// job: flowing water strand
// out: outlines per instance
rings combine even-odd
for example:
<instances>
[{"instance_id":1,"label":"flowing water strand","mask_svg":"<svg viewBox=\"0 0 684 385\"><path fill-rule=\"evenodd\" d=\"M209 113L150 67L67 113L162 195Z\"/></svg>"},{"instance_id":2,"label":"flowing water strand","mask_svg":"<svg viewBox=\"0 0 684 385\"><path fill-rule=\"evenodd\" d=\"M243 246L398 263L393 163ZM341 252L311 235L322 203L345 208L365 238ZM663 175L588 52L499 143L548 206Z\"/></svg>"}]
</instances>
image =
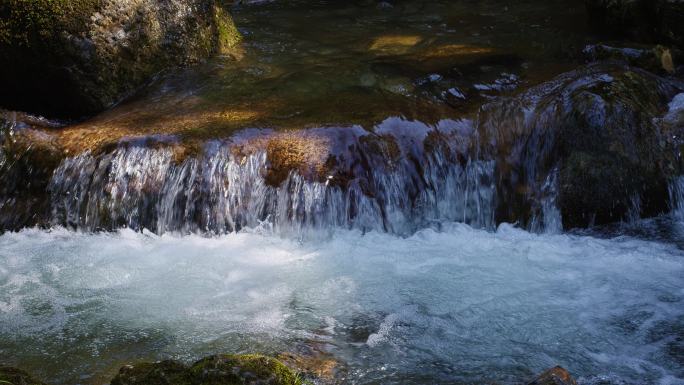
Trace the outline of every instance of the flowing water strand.
<instances>
[{"instance_id":1,"label":"flowing water strand","mask_svg":"<svg viewBox=\"0 0 684 385\"><path fill-rule=\"evenodd\" d=\"M676 220L684 222L684 175L679 177L670 182L669 189L671 212L672 215Z\"/></svg>"}]
</instances>

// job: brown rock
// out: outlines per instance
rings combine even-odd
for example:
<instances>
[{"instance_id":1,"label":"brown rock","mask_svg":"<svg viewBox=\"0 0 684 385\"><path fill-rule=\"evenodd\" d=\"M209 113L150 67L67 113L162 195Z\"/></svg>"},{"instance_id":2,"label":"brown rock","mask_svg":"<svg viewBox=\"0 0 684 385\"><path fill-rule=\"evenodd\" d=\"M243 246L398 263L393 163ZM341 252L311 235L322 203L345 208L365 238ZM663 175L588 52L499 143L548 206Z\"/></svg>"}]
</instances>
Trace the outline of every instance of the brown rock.
<instances>
[{"instance_id":1,"label":"brown rock","mask_svg":"<svg viewBox=\"0 0 684 385\"><path fill-rule=\"evenodd\" d=\"M557 366L544 372L527 384L528 385L577 385L577 382L575 381L567 370L559 366Z\"/></svg>"}]
</instances>

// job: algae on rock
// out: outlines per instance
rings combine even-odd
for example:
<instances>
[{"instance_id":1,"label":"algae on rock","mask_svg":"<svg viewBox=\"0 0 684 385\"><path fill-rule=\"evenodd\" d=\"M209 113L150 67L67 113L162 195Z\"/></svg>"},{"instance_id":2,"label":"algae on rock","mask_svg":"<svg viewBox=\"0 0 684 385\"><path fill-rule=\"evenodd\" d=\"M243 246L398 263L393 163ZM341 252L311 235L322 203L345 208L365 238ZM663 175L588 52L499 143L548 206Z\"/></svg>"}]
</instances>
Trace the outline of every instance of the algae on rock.
<instances>
[{"instance_id":1,"label":"algae on rock","mask_svg":"<svg viewBox=\"0 0 684 385\"><path fill-rule=\"evenodd\" d=\"M555 194L565 228L583 227L620 221L631 215L645 217L657 215L667 211L668 182L680 172L676 146L671 138L678 136L655 118L664 115L672 98L682 91L682 84L678 81L657 76L637 68L612 63L590 65L562 75L549 82L533 88L516 98L503 99L483 106L479 120L479 131L482 156L497 161L497 191L498 205L497 222L520 222L525 224L538 213L546 194Z\"/></svg>"},{"instance_id":2,"label":"algae on rock","mask_svg":"<svg viewBox=\"0 0 684 385\"><path fill-rule=\"evenodd\" d=\"M236 355L225 354L210 356L202 359L189 367L175 361L163 361L155 363L145 363L124 366L116 377L111 381L111 385L244 385L248 384L289 385L303 385L304 383L298 376L277 359L256 354Z\"/></svg>"}]
</instances>

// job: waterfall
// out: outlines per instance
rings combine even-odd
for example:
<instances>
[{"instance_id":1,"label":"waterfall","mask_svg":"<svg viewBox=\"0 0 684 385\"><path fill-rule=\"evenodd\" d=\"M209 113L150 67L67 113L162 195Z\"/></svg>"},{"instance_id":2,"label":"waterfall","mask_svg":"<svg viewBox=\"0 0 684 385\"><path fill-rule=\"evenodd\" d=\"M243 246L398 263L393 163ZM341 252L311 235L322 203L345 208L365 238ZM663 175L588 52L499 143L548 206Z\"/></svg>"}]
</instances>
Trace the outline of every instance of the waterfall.
<instances>
[{"instance_id":1,"label":"waterfall","mask_svg":"<svg viewBox=\"0 0 684 385\"><path fill-rule=\"evenodd\" d=\"M671 181L669 188L670 204L671 210L671 214L676 220L680 221L684 221L684 176L680 176Z\"/></svg>"},{"instance_id":2,"label":"waterfall","mask_svg":"<svg viewBox=\"0 0 684 385\"><path fill-rule=\"evenodd\" d=\"M212 141L206 144L199 155L176 161L171 147L148 146L138 143L122 145L110 153L95 155L88 153L65 159L55 171L49 186L52 224L89 230L109 230L124 227L140 230L147 229L159 234L168 232L221 234L269 224L277 233L298 235L329 230L337 227L388 232L405 236L421 228L438 226L445 221L460 221L479 228L493 229L495 204L494 161L457 161L448 148L439 148L428 152L400 139L403 156L389 167L383 154L368 154L360 145L367 133L352 137L352 145L333 145L345 150L342 158L354 173L346 183L335 183L333 174L321 181L292 170L279 186L269 185L264 176L270 164L265 150L259 150L247 155L236 155L234 141Z\"/></svg>"},{"instance_id":3,"label":"waterfall","mask_svg":"<svg viewBox=\"0 0 684 385\"><path fill-rule=\"evenodd\" d=\"M558 188L559 170L556 166L547 176L541 187L541 196L539 199L538 207L533 212L529 227L531 231L539 233L559 233L563 231L562 216L557 204L558 198Z\"/></svg>"}]
</instances>

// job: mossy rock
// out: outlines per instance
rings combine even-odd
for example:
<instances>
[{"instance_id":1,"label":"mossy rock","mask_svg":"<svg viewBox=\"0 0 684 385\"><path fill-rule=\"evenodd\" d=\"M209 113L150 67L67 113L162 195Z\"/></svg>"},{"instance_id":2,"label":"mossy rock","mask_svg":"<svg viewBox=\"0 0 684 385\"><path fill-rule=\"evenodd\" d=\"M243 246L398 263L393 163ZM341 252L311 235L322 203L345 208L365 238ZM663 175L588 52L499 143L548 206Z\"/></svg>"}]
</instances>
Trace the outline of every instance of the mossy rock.
<instances>
[{"instance_id":1,"label":"mossy rock","mask_svg":"<svg viewBox=\"0 0 684 385\"><path fill-rule=\"evenodd\" d=\"M74 31L85 31L88 23L88 18L102 6L103 0L4 0L0 6L0 43L15 45L31 46L44 43L44 39L50 39L52 34L61 30Z\"/></svg>"},{"instance_id":2,"label":"mossy rock","mask_svg":"<svg viewBox=\"0 0 684 385\"><path fill-rule=\"evenodd\" d=\"M668 182L682 171L678 157L675 128L664 125L662 119L672 98L682 91L682 83L615 62L583 67L529 90L518 97L494 102L482 108L479 124L480 142L479 155L497 161L497 222L517 222L526 226L541 211L544 197L552 193L556 196L565 229L621 221L633 215L647 218L668 211Z\"/></svg>"},{"instance_id":3,"label":"mossy rock","mask_svg":"<svg viewBox=\"0 0 684 385\"><path fill-rule=\"evenodd\" d=\"M302 135L303 132L283 132L270 139L266 146L268 165L264 176L267 184L276 187L280 186L288 177L291 172L295 171L302 175L321 181L328 175L329 170L326 163L329 149L325 138L314 135Z\"/></svg>"},{"instance_id":4,"label":"mossy rock","mask_svg":"<svg viewBox=\"0 0 684 385\"><path fill-rule=\"evenodd\" d=\"M184 364L170 360L166 360L155 363L144 363L133 365L128 365L121 368L118 375L111 381L111 385L191 385L191 380L189 370Z\"/></svg>"},{"instance_id":5,"label":"mossy rock","mask_svg":"<svg viewBox=\"0 0 684 385\"><path fill-rule=\"evenodd\" d=\"M12 367L0 367L0 385L45 385L44 383L33 378L26 372Z\"/></svg>"},{"instance_id":6,"label":"mossy rock","mask_svg":"<svg viewBox=\"0 0 684 385\"><path fill-rule=\"evenodd\" d=\"M224 52L237 44L241 38L230 16L219 0L5 0L0 3L0 80L4 90L0 97L0 105L7 108L41 114L49 117L76 118L91 115L108 107L133 92L161 71L175 66L196 63L214 54Z\"/></svg>"},{"instance_id":7,"label":"mossy rock","mask_svg":"<svg viewBox=\"0 0 684 385\"><path fill-rule=\"evenodd\" d=\"M128 365L122 368L117 376L111 381L111 385L304 385L303 381L296 374L275 358L268 357L261 355L216 355L204 358L189 367L176 361L163 361L155 363L144 363L133 365Z\"/></svg>"},{"instance_id":8,"label":"mossy rock","mask_svg":"<svg viewBox=\"0 0 684 385\"><path fill-rule=\"evenodd\" d=\"M303 381L294 373L277 359L259 355L215 355L203 359L194 364L190 369L195 384L210 385L236 385L240 384L265 385L302 385Z\"/></svg>"}]
</instances>

